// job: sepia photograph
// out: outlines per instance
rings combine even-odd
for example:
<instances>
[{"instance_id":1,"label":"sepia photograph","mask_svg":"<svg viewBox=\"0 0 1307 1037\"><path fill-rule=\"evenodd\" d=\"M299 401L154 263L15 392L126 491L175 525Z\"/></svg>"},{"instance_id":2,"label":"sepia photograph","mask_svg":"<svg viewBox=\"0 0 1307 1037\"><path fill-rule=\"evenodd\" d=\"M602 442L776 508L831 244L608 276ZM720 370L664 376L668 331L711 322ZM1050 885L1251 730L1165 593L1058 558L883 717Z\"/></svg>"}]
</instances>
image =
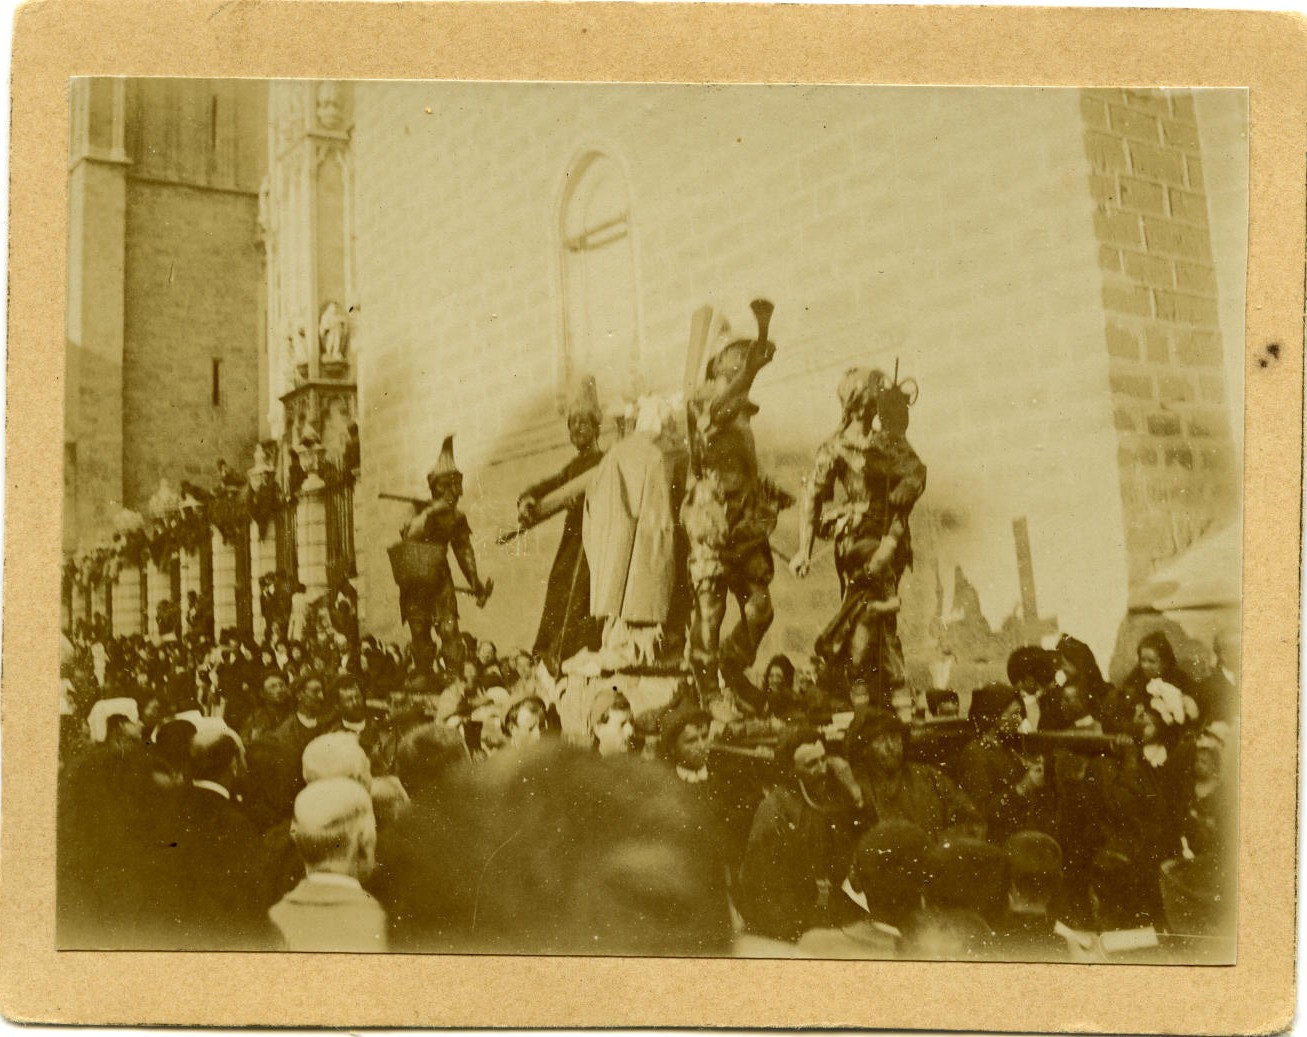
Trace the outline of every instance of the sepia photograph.
<instances>
[{"instance_id":1,"label":"sepia photograph","mask_svg":"<svg viewBox=\"0 0 1307 1037\"><path fill-rule=\"evenodd\" d=\"M233 950L1233 965L1236 947L1249 100L1246 89L672 84L91 77L68 82L67 275L55 925L60 950Z\"/></svg>"}]
</instances>

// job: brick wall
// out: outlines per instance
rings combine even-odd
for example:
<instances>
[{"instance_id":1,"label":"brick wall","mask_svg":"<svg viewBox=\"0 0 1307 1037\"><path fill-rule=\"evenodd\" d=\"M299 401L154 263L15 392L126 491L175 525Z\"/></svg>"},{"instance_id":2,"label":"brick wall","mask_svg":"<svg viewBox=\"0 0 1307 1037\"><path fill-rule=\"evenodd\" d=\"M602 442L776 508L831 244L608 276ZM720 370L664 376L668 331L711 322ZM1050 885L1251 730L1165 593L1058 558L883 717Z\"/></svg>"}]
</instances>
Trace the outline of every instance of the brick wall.
<instances>
[{"instance_id":1,"label":"brick wall","mask_svg":"<svg viewBox=\"0 0 1307 1037\"><path fill-rule=\"evenodd\" d=\"M261 265L255 242L257 200L248 194L129 179L126 239L125 336L123 371L123 424L124 494L129 506L140 507L165 478L175 486L184 478L208 485L216 481L216 462L221 456L238 472L249 465L257 432L259 351L263 333ZM220 405L214 407L211 396L212 360L220 360Z\"/></svg>"},{"instance_id":2,"label":"brick wall","mask_svg":"<svg viewBox=\"0 0 1307 1037\"><path fill-rule=\"evenodd\" d=\"M1110 380L1119 445L1120 487L1131 580L1143 579L1160 562L1179 553L1202 535L1228 522L1238 512L1237 478L1228 402L1215 262L1212 249L1204 167L1192 95L1095 89L1081 96L1086 151L1093 170L1090 183L1095 202L1094 227L1099 243Z\"/></svg>"},{"instance_id":3,"label":"brick wall","mask_svg":"<svg viewBox=\"0 0 1307 1037\"><path fill-rule=\"evenodd\" d=\"M238 470L248 463L259 420L258 367L263 335L261 258L255 246L258 185L266 165L267 131L266 84L255 80L94 80L72 96L87 103L87 140L80 140L75 109L71 144L76 161L69 175L69 294L67 314L65 549L89 548L108 540L118 506L141 507L162 479L214 481L216 459L223 454ZM220 405L212 404L212 360L221 360Z\"/></svg>"},{"instance_id":4,"label":"brick wall","mask_svg":"<svg viewBox=\"0 0 1307 1037\"><path fill-rule=\"evenodd\" d=\"M563 426L554 411L562 351L560 209L569 171L589 149L611 155L627 174L639 313L638 372L647 388L667 390L679 383L690 314L703 301L723 306L738 329L750 328L749 299L765 294L778 304L772 333L781 351L757 383L757 433L765 465L792 489L839 415L834 393L841 372L853 362L900 368L922 385L910 438L930 468L929 488L913 520L919 563L904 585L907 654L918 668L933 658L932 619L952 608L955 571L976 588L986 617L995 627L1019 607L1012 520L1028 520L1040 609L1107 655L1126 599L1126 571L1097 239L1079 92L1048 90L865 91L848 88L720 88L631 88L366 83L358 86L355 140L360 394L363 453L359 553L368 626L390 636L399 634L395 596L384 553L406 509L376 501L376 491L418 493L445 431L455 431L483 567L500 581L496 598L468 625L506 645L530 642L557 532L533 533L508 551L488 543L522 486L566 460ZM779 571L774 586L779 618L763 650L804 650L836 606L834 577L827 559L804 584ZM775 538L786 549L796 540L792 512Z\"/></svg>"}]
</instances>

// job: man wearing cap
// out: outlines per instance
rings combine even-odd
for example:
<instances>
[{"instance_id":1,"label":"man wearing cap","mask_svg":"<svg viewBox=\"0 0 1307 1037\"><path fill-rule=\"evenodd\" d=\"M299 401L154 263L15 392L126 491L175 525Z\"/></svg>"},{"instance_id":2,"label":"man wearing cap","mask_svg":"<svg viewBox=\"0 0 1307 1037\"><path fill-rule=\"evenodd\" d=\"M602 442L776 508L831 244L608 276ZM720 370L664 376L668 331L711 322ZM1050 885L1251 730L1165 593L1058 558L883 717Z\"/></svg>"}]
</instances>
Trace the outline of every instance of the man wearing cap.
<instances>
[{"instance_id":1,"label":"man wearing cap","mask_svg":"<svg viewBox=\"0 0 1307 1037\"><path fill-rule=\"evenodd\" d=\"M386 917L384 909L360 884L375 868L376 828L371 799L363 786L347 777L321 779L306 786L296 798L291 834L306 868L306 877L267 912L284 938L289 951L377 952L386 950Z\"/></svg>"},{"instance_id":2,"label":"man wearing cap","mask_svg":"<svg viewBox=\"0 0 1307 1037\"><path fill-rule=\"evenodd\" d=\"M905 759L906 728L895 714L881 710L871 710L855 715L846 734L848 757L862 789L867 808L879 823L896 818L919 826L933 839L946 833L984 837L985 822L973 803L954 782L935 766Z\"/></svg>"},{"instance_id":3,"label":"man wearing cap","mask_svg":"<svg viewBox=\"0 0 1307 1037\"><path fill-rule=\"evenodd\" d=\"M599 648L599 627L589 613L590 572L583 544L585 494L578 494L566 507L562 533L548 579L539 627L532 651L557 676L561 662L582 650ZM518 499L519 526L529 527L537 522L536 509L546 496L597 465L604 454L598 444L602 416L594 377L585 377L568 413L569 438L577 453L558 473L527 488Z\"/></svg>"},{"instance_id":4,"label":"man wearing cap","mask_svg":"<svg viewBox=\"0 0 1307 1037\"><path fill-rule=\"evenodd\" d=\"M392 814L396 811L396 798L407 803L407 794L397 778L392 776L374 782L368 757L351 732L338 730L323 734L309 742L302 755L302 775L305 786L329 778L347 778L357 783L373 797L375 815L381 818L389 807ZM265 890L269 905L291 890L304 875L304 867L291 838L292 822L289 818L263 833Z\"/></svg>"},{"instance_id":5,"label":"man wearing cap","mask_svg":"<svg viewBox=\"0 0 1307 1037\"><path fill-rule=\"evenodd\" d=\"M897 633L898 585L912 558L908 517L925 488L927 470L906 440L906 395L888 384L880 371L856 368L847 371L838 389L844 419L837 433L819 447L800 513L799 545L790 566L798 578L808 574L814 539L819 536L835 539L835 562L843 598L841 608L816 641L816 652L830 664L831 672L847 686L860 677L870 684L872 705L889 709L895 691L905 683L902 648ZM897 402L882 416L879 430L874 427L882 396ZM837 483L844 491L845 503L832 507Z\"/></svg>"},{"instance_id":6,"label":"man wearing cap","mask_svg":"<svg viewBox=\"0 0 1307 1037\"><path fill-rule=\"evenodd\" d=\"M446 667L457 673L463 660L463 642L459 628L455 587L446 552L451 549L474 594L478 607L484 606L492 587L480 580L468 520L458 506L463 490L463 476L455 464L452 435L445 438L437 463L427 475L432 501L420 510L401 530L402 539L431 544L442 549L438 573L432 582L401 586L400 609L403 620L409 626L413 659L419 673L430 676L435 658L435 647L431 637L432 625L436 626Z\"/></svg>"}]
</instances>

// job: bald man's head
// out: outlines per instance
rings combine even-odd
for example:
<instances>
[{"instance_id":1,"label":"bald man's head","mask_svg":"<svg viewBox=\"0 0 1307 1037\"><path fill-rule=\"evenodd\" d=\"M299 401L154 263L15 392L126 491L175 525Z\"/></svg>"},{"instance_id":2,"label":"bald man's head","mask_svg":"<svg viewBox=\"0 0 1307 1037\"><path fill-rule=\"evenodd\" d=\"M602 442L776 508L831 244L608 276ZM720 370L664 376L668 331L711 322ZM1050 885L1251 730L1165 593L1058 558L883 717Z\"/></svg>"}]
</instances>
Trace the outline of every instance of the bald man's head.
<instances>
[{"instance_id":1,"label":"bald man's head","mask_svg":"<svg viewBox=\"0 0 1307 1037\"><path fill-rule=\"evenodd\" d=\"M328 778L350 778L366 789L371 785L370 761L355 735L346 731L337 731L318 736L308 743L302 754L302 773L306 784Z\"/></svg>"},{"instance_id":2,"label":"bald man's head","mask_svg":"<svg viewBox=\"0 0 1307 1037\"><path fill-rule=\"evenodd\" d=\"M371 873L375 864L376 827L370 794L358 781L347 777L332 777L310 782L296 797L291 831L292 837L309 872L333 872L361 879Z\"/></svg>"}]
</instances>

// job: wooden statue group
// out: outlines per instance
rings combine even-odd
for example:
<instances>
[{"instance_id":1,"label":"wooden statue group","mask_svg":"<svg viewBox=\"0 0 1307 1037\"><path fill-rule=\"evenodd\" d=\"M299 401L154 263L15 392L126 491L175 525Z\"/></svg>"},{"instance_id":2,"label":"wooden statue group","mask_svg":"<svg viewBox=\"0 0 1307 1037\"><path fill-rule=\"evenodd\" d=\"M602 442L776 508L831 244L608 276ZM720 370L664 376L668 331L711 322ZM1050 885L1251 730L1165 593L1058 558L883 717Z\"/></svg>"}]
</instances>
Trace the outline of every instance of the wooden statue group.
<instances>
[{"instance_id":1,"label":"wooden statue group","mask_svg":"<svg viewBox=\"0 0 1307 1037\"><path fill-rule=\"evenodd\" d=\"M534 653L554 673L588 665L590 673L688 668L705 705L727 690L747 713L761 708L761 693L746 677L774 616L770 588L774 572L772 537L780 512L796 501L760 473L751 422L759 409L749 396L755 377L776 355L768 330L773 305L755 300L758 336L731 340L709 357L710 322L700 310L692 328L683 410L668 400L647 396L618 421L621 437L605 452L598 447L602 417L594 378L586 378L568 410L568 429L576 454L559 472L525 490L518 501L518 524L498 539L501 545L562 511L563 531L550 573ZM912 560L908 517L925 488L926 469L907 441L908 411L915 396L877 370L855 367L844 374L837 389L843 416L838 430L820 446L799 506L799 545L788 566L797 579L807 575L817 539L831 540L843 602L814 645L828 681L847 690L862 681L872 702L888 706L904 679L903 655L896 628L899 580ZM456 670L462 664L456 589L484 603L493 585L479 576L467 519L457 505L463 489L450 436L428 478L431 495L402 530L403 542L431 545L433 561L421 578L401 581L400 611L409 628L418 672L430 673L436 651L430 632L435 626L446 665ZM469 585L456 588L446 556L451 549ZM722 634L731 597L739 615L730 633Z\"/></svg>"}]
</instances>

